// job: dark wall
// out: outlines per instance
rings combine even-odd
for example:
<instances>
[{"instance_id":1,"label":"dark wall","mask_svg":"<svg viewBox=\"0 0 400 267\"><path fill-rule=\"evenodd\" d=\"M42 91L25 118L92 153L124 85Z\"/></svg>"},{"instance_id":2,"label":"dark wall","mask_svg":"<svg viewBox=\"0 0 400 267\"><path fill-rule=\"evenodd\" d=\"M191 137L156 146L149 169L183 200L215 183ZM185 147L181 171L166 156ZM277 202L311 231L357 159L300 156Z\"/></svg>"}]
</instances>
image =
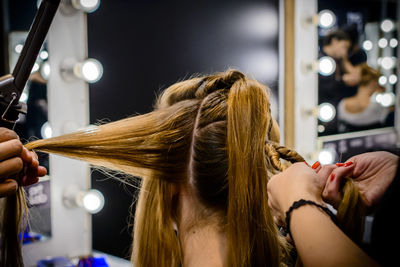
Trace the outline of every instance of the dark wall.
<instances>
[{"instance_id":1,"label":"dark wall","mask_svg":"<svg viewBox=\"0 0 400 267\"><path fill-rule=\"evenodd\" d=\"M104 118L115 120L137 113L151 112L156 94L162 89L194 73L208 73L234 67L239 69L267 84L277 91L278 74L278 0L258 0L244 1L222 0L216 1L206 0L198 1L115 0L102 2L99 9L88 16L88 28L89 56L98 59L104 66L104 77L97 83L90 86L90 111L92 123ZM105 208L98 214L93 216L93 245L95 249L123 257L128 256L131 243L131 230L127 225L130 206L132 202L134 190L126 188L112 180L98 180L104 177L95 172L92 176L93 187L104 193L106 200Z\"/></svg>"}]
</instances>

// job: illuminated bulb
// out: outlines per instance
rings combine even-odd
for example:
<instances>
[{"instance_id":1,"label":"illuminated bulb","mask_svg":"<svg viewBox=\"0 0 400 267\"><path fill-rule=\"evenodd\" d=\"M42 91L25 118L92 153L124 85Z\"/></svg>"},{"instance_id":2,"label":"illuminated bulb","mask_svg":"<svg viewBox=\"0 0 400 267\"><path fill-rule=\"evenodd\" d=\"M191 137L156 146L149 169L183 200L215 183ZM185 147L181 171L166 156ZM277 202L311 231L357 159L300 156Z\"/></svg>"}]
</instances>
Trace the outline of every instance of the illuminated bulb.
<instances>
[{"instance_id":1,"label":"illuminated bulb","mask_svg":"<svg viewBox=\"0 0 400 267\"><path fill-rule=\"evenodd\" d=\"M49 138L53 137L52 136L52 129L48 122L46 122L42 125L41 130L41 134L44 139Z\"/></svg>"},{"instance_id":2,"label":"illuminated bulb","mask_svg":"<svg viewBox=\"0 0 400 267\"><path fill-rule=\"evenodd\" d=\"M372 49L373 47L373 43L369 40L365 40L363 43L363 48L367 51L373 50Z\"/></svg>"},{"instance_id":3,"label":"illuminated bulb","mask_svg":"<svg viewBox=\"0 0 400 267\"><path fill-rule=\"evenodd\" d=\"M387 92L385 93L377 94L376 98L376 102L377 102L383 106L384 107L389 107L393 105L395 101L395 95L391 92Z\"/></svg>"},{"instance_id":4,"label":"illuminated bulb","mask_svg":"<svg viewBox=\"0 0 400 267\"><path fill-rule=\"evenodd\" d=\"M319 124L317 128L319 133L323 133L325 130L325 126L321 125L320 126Z\"/></svg>"},{"instance_id":5,"label":"illuminated bulb","mask_svg":"<svg viewBox=\"0 0 400 267\"><path fill-rule=\"evenodd\" d=\"M47 62L44 62L41 66L41 74L44 79L47 80L49 79L51 71L50 66L51 65Z\"/></svg>"},{"instance_id":6,"label":"illuminated bulb","mask_svg":"<svg viewBox=\"0 0 400 267\"><path fill-rule=\"evenodd\" d=\"M388 79L390 84L392 84L392 85L396 83L398 79L396 75L395 74L391 74L389 77L389 79Z\"/></svg>"},{"instance_id":7,"label":"illuminated bulb","mask_svg":"<svg viewBox=\"0 0 400 267\"><path fill-rule=\"evenodd\" d=\"M318 70L320 74L324 76L328 76L334 73L336 68L336 64L334 60L331 57L327 56L323 56L325 57L321 57L318 62Z\"/></svg>"},{"instance_id":8,"label":"illuminated bulb","mask_svg":"<svg viewBox=\"0 0 400 267\"><path fill-rule=\"evenodd\" d=\"M391 31L394 29L394 24L392 20L386 19L384 20L383 20L380 26L382 31L386 32L390 32Z\"/></svg>"},{"instance_id":9,"label":"illuminated bulb","mask_svg":"<svg viewBox=\"0 0 400 267\"><path fill-rule=\"evenodd\" d=\"M336 153L333 149L324 149L320 151L318 155L318 161L323 165L332 164L334 162Z\"/></svg>"},{"instance_id":10,"label":"illuminated bulb","mask_svg":"<svg viewBox=\"0 0 400 267\"><path fill-rule=\"evenodd\" d=\"M24 103L26 103L28 99L29 96L27 92L25 91L23 91L20 97L20 101Z\"/></svg>"},{"instance_id":11,"label":"illuminated bulb","mask_svg":"<svg viewBox=\"0 0 400 267\"><path fill-rule=\"evenodd\" d=\"M377 61L378 65L381 65L382 61L382 57L378 57Z\"/></svg>"},{"instance_id":12,"label":"illuminated bulb","mask_svg":"<svg viewBox=\"0 0 400 267\"><path fill-rule=\"evenodd\" d=\"M35 63L32 69L31 73L33 73L39 70L40 67L38 63Z\"/></svg>"},{"instance_id":13,"label":"illuminated bulb","mask_svg":"<svg viewBox=\"0 0 400 267\"><path fill-rule=\"evenodd\" d=\"M92 189L85 193L82 198L82 207L90 213L94 214L95 213L99 212L104 206L104 197L102 193L100 191Z\"/></svg>"},{"instance_id":14,"label":"illuminated bulb","mask_svg":"<svg viewBox=\"0 0 400 267\"><path fill-rule=\"evenodd\" d=\"M103 74L103 68L100 62L94 59L88 59L81 63L77 63L74 67L73 71L76 76L83 79L89 83L93 83L96 82L101 79L101 78Z\"/></svg>"},{"instance_id":15,"label":"illuminated bulb","mask_svg":"<svg viewBox=\"0 0 400 267\"><path fill-rule=\"evenodd\" d=\"M324 122L328 122L332 120L335 117L336 113L335 107L332 104L328 103L323 103L318 106L318 119Z\"/></svg>"},{"instance_id":16,"label":"illuminated bulb","mask_svg":"<svg viewBox=\"0 0 400 267\"><path fill-rule=\"evenodd\" d=\"M387 70L391 69L395 66L396 62L392 57L383 57L380 64L381 64L382 68L386 69Z\"/></svg>"},{"instance_id":17,"label":"illuminated bulb","mask_svg":"<svg viewBox=\"0 0 400 267\"><path fill-rule=\"evenodd\" d=\"M384 86L387 82L387 78L384 76L380 76L378 80L378 83L382 86Z\"/></svg>"},{"instance_id":18,"label":"illuminated bulb","mask_svg":"<svg viewBox=\"0 0 400 267\"><path fill-rule=\"evenodd\" d=\"M383 38L381 38L380 40L379 38L378 45L380 48L385 48L388 44L388 43L387 39Z\"/></svg>"},{"instance_id":19,"label":"illuminated bulb","mask_svg":"<svg viewBox=\"0 0 400 267\"><path fill-rule=\"evenodd\" d=\"M100 0L72 0L72 5L77 9L79 9L88 13L90 13L96 11L100 5Z\"/></svg>"},{"instance_id":20,"label":"illuminated bulb","mask_svg":"<svg viewBox=\"0 0 400 267\"><path fill-rule=\"evenodd\" d=\"M331 11L326 9L319 12L318 17L318 23L321 28L329 28L336 24L336 18L335 14Z\"/></svg>"},{"instance_id":21,"label":"illuminated bulb","mask_svg":"<svg viewBox=\"0 0 400 267\"><path fill-rule=\"evenodd\" d=\"M42 50L44 51L41 51L39 55L42 60L46 60L47 59L49 55L47 51L46 50Z\"/></svg>"},{"instance_id":22,"label":"illuminated bulb","mask_svg":"<svg viewBox=\"0 0 400 267\"><path fill-rule=\"evenodd\" d=\"M94 82L99 80L101 78L102 74L103 71L102 66L98 61L94 60L88 60L84 62L82 66L82 74L86 81L90 82Z\"/></svg>"},{"instance_id":23,"label":"illuminated bulb","mask_svg":"<svg viewBox=\"0 0 400 267\"><path fill-rule=\"evenodd\" d=\"M398 43L398 40L394 38L392 38L389 43L390 47L394 48L397 47Z\"/></svg>"},{"instance_id":24,"label":"illuminated bulb","mask_svg":"<svg viewBox=\"0 0 400 267\"><path fill-rule=\"evenodd\" d=\"M19 53L17 54L21 53L22 49L23 49L23 45L21 44L17 44L14 49L16 53Z\"/></svg>"}]
</instances>

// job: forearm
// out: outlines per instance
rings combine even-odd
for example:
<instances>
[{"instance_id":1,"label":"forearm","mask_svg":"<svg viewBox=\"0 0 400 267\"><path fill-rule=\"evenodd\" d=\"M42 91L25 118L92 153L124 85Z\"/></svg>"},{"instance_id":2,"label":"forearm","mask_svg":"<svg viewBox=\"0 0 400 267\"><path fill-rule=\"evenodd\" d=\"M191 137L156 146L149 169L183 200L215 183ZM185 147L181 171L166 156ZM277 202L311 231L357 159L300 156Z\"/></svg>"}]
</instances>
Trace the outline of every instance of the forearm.
<instances>
[{"instance_id":1,"label":"forearm","mask_svg":"<svg viewBox=\"0 0 400 267\"><path fill-rule=\"evenodd\" d=\"M337 227L325 213L315 206L306 205L292 211L290 223L291 234L303 265L307 267L314 266L377 266L377 264L354 243Z\"/></svg>"}]
</instances>

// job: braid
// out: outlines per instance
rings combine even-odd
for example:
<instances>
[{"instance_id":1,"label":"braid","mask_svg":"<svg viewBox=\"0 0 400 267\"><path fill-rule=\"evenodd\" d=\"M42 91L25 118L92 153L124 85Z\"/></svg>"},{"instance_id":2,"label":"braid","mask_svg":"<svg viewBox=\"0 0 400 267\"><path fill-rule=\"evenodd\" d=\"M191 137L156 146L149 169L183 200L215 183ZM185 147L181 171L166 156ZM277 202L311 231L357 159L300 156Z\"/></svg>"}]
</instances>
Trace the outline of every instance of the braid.
<instances>
[{"instance_id":1,"label":"braid","mask_svg":"<svg viewBox=\"0 0 400 267\"><path fill-rule=\"evenodd\" d=\"M295 150L292 150L277 143L272 141L267 141L265 144L265 150L267 155L270 160L271 165L277 170L282 172L285 168L279 159L283 159L292 163L297 162L303 162L305 161L303 157L298 154Z\"/></svg>"}]
</instances>

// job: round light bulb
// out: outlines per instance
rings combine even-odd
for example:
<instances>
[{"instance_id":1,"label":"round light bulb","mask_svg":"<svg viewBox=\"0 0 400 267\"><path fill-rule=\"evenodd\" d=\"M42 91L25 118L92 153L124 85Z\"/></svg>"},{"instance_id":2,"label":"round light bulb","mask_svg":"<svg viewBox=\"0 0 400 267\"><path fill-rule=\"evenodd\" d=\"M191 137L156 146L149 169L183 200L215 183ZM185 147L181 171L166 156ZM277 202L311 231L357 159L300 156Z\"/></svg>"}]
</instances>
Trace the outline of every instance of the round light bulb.
<instances>
[{"instance_id":1,"label":"round light bulb","mask_svg":"<svg viewBox=\"0 0 400 267\"><path fill-rule=\"evenodd\" d=\"M324 76L328 76L334 73L336 68L336 64L334 60L331 57L327 56L323 56L325 57L321 57L318 62L318 70L320 74Z\"/></svg>"},{"instance_id":2,"label":"round light bulb","mask_svg":"<svg viewBox=\"0 0 400 267\"><path fill-rule=\"evenodd\" d=\"M326 9L319 12L318 17L318 25L322 28L329 28L336 24L336 18L335 14L331 11Z\"/></svg>"},{"instance_id":3,"label":"round light bulb","mask_svg":"<svg viewBox=\"0 0 400 267\"><path fill-rule=\"evenodd\" d=\"M398 79L396 75L395 74L391 74L389 77L389 79L388 79L390 84L392 84L392 85L396 83Z\"/></svg>"},{"instance_id":4,"label":"round light bulb","mask_svg":"<svg viewBox=\"0 0 400 267\"><path fill-rule=\"evenodd\" d=\"M379 38L378 45L380 48L384 48L387 47L388 43L388 40L384 38L381 38L380 40Z\"/></svg>"},{"instance_id":5,"label":"round light bulb","mask_svg":"<svg viewBox=\"0 0 400 267\"><path fill-rule=\"evenodd\" d=\"M100 5L100 0L72 0L72 3L75 8L79 9L88 13L90 13L96 11Z\"/></svg>"},{"instance_id":6,"label":"round light bulb","mask_svg":"<svg viewBox=\"0 0 400 267\"><path fill-rule=\"evenodd\" d=\"M390 31L394 30L394 26L395 26L392 20L388 19L384 19L386 20L383 20L380 26L382 31L386 32L390 32Z\"/></svg>"},{"instance_id":7,"label":"round light bulb","mask_svg":"<svg viewBox=\"0 0 400 267\"><path fill-rule=\"evenodd\" d=\"M20 53L22 52L23 46L22 44L17 44L14 49L15 52L19 54Z\"/></svg>"},{"instance_id":8,"label":"round light bulb","mask_svg":"<svg viewBox=\"0 0 400 267\"><path fill-rule=\"evenodd\" d=\"M100 62L94 59L86 59L82 64L81 69L81 73L84 80L90 83L92 83L96 82L101 79L101 78L103 74L103 68Z\"/></svg>"},{"instance_id":9,"label":"round light bulb","mask_svg":"<svg viewBox=\"0 0 400 267\"><path fill-rule=\"evenodd\" d=\"M394 38L391 38L389 43L390 47L395 48L398 46L398 40Z\"/></svg>"},{"instance_id":10,"label":"round light bulb","mask_svg":"<svg viewBox=\"0 0 400 267\"><path fill-rule=\"evenodd\" d=\"M332 164L334 161L336 157L336 153L333 149L325 148L327 149L322 149L318 154L318 161L323 165Z\"/></svg>"},{"instance_id":11,"label":"round light bulb","mask_svg":"<svg viewBox=\"0 0 400 267\"><path fill-rule=\"evenodd\" d=\"M378 80L378 83L382 86L384 86L387 82L387 78L384 76L380 76Z\"/></svg>"},{"instance_id":12,"label":"round light bulb","mask_svg":"<svg viewBox=\"0 0 400 267\"><path fill-rule=\"evenodd\" d=\"M46 122L42 125L41 130L41 134L44 139L49 138L53 137L52 136L52 129L50 125L49 126L49 122Z\"/></svg>"},{"instance_id":13,"label":"round light bulb","mask_svg":"<svg viewBox=\"0 0 400 267\"><path fill-rule=\"evenodd\" d=\"M51 71L50 64L48 62L44 62L43 64L42 62L41 69L41 74L44 79L47 80L49 79Z\"/></svg>"},{"instance_id":14,"label":"round light bulb","mask_svg":"<svg viewBox=\"0 0 400 267\"><path fill-rule=\"evenodd\" d=\"M335 107L332 104L328 103L323 103L318 106L318 116L319 120L324 121L322 122L327 122L331 121L335 117L336 113Z\"/></svg>"},{"instance_id":15,"label":"round light bulb","mask_svg":"<svg viewBox=\"0 0 400 267\"><path fill-rule=\"evenodd\" d=\"M44 50L40 52L39 57L43 60L44 60L48 59L49 54L48 53L46 50Z\"/></svg>"},{"instance_id":16,"label":"round light bulb","mask_svg":"<svg viewBox=\"0 0 400 267\"><path fill-rule=\"evenodd\" d=\"M373 46L373 45L372 41L368 40L365 40L363 43L363 48L367 51L368 51L372 50Z\"/></svg>"},{"instance_id":17,"label":"round light bulb","mask_svg":"<svg viewBox=\"0 0 400 267\"><path fill-rule=\"evenodd\" d=\"M87 192L84 195L82 199L82 205L88 212L93 214L99 212L104 206L104 202L105 202L103 194L99 191L94 189L92 189Z\"/></svg>"},{"instance_id":18,"label":"round light bulb","mask_svg":"<svg viewBox=\"0 0 400 267\"><path fill-rule=\"evenodd\" d=\"M381 96L378 102L378 96L377 98L377 102L381 104L384 107L389 107L393 105L395 101L395 95L391 92L388 92L380 94Z\"/></svg>"},{"instance_id":19,"label":"round light bulb","mask_svg":"<svg viewBox=\"0 0 400 267\"><path fill-rule=\"evenodd\" d=\"M381 64L382 68L386 69L387 70L392 69L395 65L396 64L395 60L391 57L383 57L380 64Z\"/></svg>"}]
</instances>

